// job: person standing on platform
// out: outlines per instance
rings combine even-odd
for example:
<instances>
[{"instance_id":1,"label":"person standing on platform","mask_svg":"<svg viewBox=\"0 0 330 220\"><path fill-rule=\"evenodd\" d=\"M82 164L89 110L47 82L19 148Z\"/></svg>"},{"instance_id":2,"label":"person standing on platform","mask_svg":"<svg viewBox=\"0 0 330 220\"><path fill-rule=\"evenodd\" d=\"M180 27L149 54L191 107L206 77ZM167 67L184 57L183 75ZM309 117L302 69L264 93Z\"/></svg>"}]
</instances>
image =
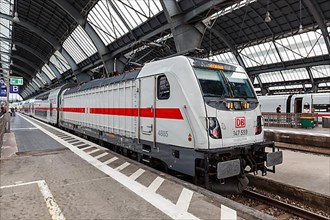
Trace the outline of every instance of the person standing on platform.
<instances>
[{"instance_id":1,"label":"person standing on platform","mask_svg":"<svg viewBox=\"0 0 330 220\"><path fill-rule=\"evenodd\" d=\"M14 118L16 115L15 116L15 111L14 107L11 107L11 114Z\"/></svg>"},{"instance_id":2,"label":"person standing on platform","mask_svg":"<svg viewBox=\"0 0 330 220\"><path fill-rule=\"evenodd\" d=\"M279 115L281 112L281 105L280 105L276 108L276 111Z\"/></svg>"},{"instance_id":3,"label":"person standing on platform","mask_svg":"<svg viewBox=\"0 0 330 220\"><path fill-rule=\"evenodd\" d=\"M276 108L277 116L277 121L279 125L280 123L280 119L281 115L280 117L281 111L281 105L280 105Z\"/></svg>"}]
</instances>

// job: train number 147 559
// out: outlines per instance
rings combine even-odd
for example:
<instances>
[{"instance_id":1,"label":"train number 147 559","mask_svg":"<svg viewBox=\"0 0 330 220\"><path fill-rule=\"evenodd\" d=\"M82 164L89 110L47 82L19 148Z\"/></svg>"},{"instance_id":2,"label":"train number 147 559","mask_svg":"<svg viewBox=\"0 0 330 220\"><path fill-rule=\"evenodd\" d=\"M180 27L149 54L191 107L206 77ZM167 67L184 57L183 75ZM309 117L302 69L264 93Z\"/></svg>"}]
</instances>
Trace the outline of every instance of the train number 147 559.
<instances>
[{"instance_id":1,"label":"train number 147 559","mask_svg":"<svg viewBox=\"0 0 330 220\"><path fill-rule=\"evenodd\" d=\"M233 132L233 136L244 136L248 134L248 130L246 129L242 129L238 130L234 130Z\"/></svg>"}]
</instances>

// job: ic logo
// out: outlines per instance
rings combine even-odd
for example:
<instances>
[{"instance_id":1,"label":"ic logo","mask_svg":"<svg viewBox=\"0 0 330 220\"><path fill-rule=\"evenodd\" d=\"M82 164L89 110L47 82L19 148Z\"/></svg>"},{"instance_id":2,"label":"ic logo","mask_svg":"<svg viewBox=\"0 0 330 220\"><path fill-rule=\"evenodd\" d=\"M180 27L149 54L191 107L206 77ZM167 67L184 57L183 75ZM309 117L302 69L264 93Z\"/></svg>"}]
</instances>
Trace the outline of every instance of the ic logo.
<instances>
[{"instance_id":1,"label":"ic logo","mask_svg":"<svg viewBox=\"0 0 330 220\"><path fill-rule=\"evenodd\" d=\"M235 120L235 127L238 128L244 128L246 125L246 121L245 117L236 117Z\"/></svg>"}]
</instances>

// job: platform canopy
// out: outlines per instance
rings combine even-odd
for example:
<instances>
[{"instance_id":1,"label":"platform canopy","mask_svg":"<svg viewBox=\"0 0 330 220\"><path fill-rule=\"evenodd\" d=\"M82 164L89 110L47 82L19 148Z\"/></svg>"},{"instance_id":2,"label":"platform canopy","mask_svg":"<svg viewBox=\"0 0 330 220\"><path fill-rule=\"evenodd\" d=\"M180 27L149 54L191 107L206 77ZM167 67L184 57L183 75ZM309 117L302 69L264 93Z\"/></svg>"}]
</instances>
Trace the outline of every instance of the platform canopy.
<instances>
[{"instance_id":1,"label":"platform canopy","mask_svg":"<svg viewBox=\"0 0 330 220\"><path fill-rule=\"evenodd\" d=\"M107 76L133 68L143 66L144 63L170 56L180 54L219 61L239 64L245 68L259 94L274 94L298 92L321 92L330 90L330 5L328 0L203 0L0 0L0 77L5 78L8 74L25 78L21 94L24 99L29 98L62 84L70 82L83 83L92 79Z\"/></svg>"}]
</instances>

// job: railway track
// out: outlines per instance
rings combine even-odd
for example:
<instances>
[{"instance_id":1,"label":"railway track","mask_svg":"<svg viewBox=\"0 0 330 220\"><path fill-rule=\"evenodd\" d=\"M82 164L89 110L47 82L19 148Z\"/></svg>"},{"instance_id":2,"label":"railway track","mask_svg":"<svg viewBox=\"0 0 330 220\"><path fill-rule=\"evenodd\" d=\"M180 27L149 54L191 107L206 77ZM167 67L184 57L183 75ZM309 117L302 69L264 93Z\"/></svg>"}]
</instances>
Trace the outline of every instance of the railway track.
<instances>
[{"instance_id":1,"label":"railway track","mask_svg":"<svg viewBox=\"0 0 330 220\"><path fill-rule=\"evenodd\" d=\"M247 190L246 189L241 196L247 198L257 201L260 203L265 204L264 207L268 206L269 207L275 207L279 209L284 211L286 213L285 218L281 218L281 217L278 219L290 219L290 216L295 219L297 219L293 217L298 217L306 219L321 219L321 220L325 219L330 220L330 219L324 216L303 209L296 206L291 205L263 195L252 191ZM188 180L190 179L184 178L187 176L183 175L182 175L175 176L180 179L189 182L192 182Z\"/></svg>"},{"instance_id":2,"label":"railway track","mask_svg":"<svg viewBox=\"0 0 330 220\"><path fill-rule=\"evenodd\" d=\"M242 195L251 199L256 200L270 207L275 207L284 211L291 214L293 216L291 217L297 216L305 219L316 220L328 220L330 219L326 217L309 211L296 206L291 205L281 201L266 196L249 190L245 190ZM289 219L289 215L288 217L286 214L285 219Z\"/></svg>"}]
</instances>

